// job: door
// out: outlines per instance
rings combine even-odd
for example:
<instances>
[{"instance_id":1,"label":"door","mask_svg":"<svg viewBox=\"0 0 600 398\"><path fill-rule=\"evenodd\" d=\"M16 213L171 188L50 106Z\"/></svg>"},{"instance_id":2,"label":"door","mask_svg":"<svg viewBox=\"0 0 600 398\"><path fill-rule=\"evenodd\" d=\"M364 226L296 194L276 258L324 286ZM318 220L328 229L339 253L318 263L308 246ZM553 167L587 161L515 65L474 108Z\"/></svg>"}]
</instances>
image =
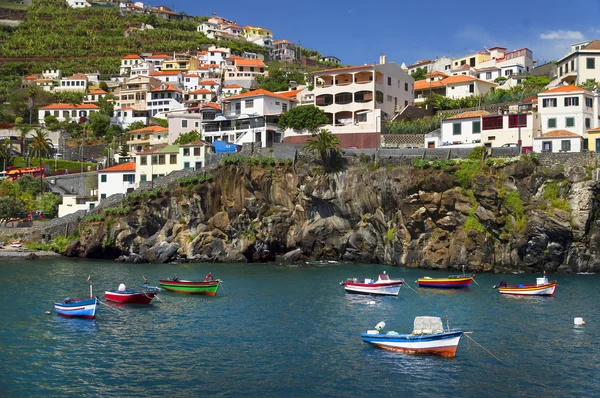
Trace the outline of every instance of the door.
<instances>
[{"instance_id":1,"label":"door","mask_svg":"<svg viewBox=\"0 0 600 398\"><path fill-rule=\"evenodd\" d=\"M596 138L595 141L595 150L596 152L600 152L600 138Z\"/></svg>"},{"instance_id":2,"label":"door","mask_svg":"<svg viewBox=\"0 0 600 398\"><path fill-rule=\"evenodd\" d=\"M435 148L435 142L428 142L427 147L428 148Z\"/></svg>"}]
</instances>

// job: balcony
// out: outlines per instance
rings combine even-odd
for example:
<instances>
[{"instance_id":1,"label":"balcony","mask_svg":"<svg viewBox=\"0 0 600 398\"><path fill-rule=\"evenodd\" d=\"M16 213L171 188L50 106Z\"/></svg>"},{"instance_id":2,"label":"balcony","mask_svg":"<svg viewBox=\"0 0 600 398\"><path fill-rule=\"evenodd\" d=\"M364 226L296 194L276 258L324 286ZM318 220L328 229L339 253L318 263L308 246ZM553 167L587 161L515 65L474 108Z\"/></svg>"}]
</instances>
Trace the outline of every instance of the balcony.
<instances>
[{"instance_id":1,"label":"balcony","mask_svg":"<svg viewBox=\"0 0 600 398\"><path fill-rule=\"evenodd\" d=\"M333 104L333 95L331 94L324 94L316 97L316 102L315 102L317 106L327 106Z\"/></svg>"}]
</instances>

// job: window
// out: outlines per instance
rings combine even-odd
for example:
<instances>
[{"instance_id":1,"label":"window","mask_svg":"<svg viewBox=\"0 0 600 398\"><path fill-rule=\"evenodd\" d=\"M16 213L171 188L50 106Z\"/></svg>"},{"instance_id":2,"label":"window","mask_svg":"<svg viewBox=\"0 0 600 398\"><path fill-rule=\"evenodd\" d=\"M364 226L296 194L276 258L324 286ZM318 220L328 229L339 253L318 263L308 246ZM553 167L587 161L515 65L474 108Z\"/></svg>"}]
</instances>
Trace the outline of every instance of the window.
<instances>
[{"instance_id":1,"label":"window","mask_svg":"<svg viewBox=\"0 0 600 398\"><path fill-rule=\"evenodd\" d=\"M284 103L282 105L282 112L286 112L288 109L288 104Z\"/></svg>"},{"instance_id":2,"label":"window","mask_svg":"<svg viewBox=\"0 0 600 398\"><path fill-rule=\"evenodd\" d=\"M100 196L101 199L105 199L106 198L106 194L104 193L103 192Z\"/></svg>"},{"instance_id":3,"label":"window","mask_svg":"<svg viewBox=\"0 0 600 398\"><path fill-rule=\"evenodd\" d=\"M505 70L504 74L506 75L504 76L510 76L514 73L513 72L512 70Z\"/></svg>"},{"instance_id":4,"label":"window","mask_svg":"<svg viewBox=\"0 0 600 398\"><path fill-rule=\"evenodd\" d=\"M140 165L147 165L147 157L146 155L142 155L141 157L140 155Z\"/></svg>"},{"instance_id":5,"label":"window","mask_svg":"<svg viewBox=\"0 0 600 398\"><path fill-rule=\"evenodd\" d=\"M469 59L469 65L473 67L476 65L476 61L475 57L473 57Z\"/></svg>"},{"instance_id":6,"label":"window","mask_svg":"<svg viewBox=\"0 0 600 398\"><path fill-rule=\"evenodd\" d=\"M381 91L377 91L376 94L376 101L379 103L383 103L384 101L383 93Z\"/></svg>"},{"instance_id":7,"label":"window","mask_svg":"<svg viewBox=\"0 0 600 398\"><path fill-rule=\"evenodd\" d=\"M106 174L102 174L101 177L101 182L107 182L107 176Z\"/></svg>"},{"instance_id":8,"label":"window","mask_svg":"<svg viewBox=\"0 0 600 398\"><path fill-rule=\"evenodd\" d=\"M194 154L194 156L200 156L200 149L199 147L195 147L193 152Z\"/></svg>"},{"instance_id":9,"label":"window","mask_svg":"<svg viewBox=\"0 0 600 398\"><path fill-rule=\"evenodd\" d=\"M475 89L474 91L474 84L469 84L469 93L474 93Z\"/></svg>"},{"instance_id":10,"label":"window","mask_svg":"<svg viewBox=\"0 0 600 398\"><path fill-rule=\"evenodd\" d=\"M175 154L170 154L170 164L177 164L177 155Z\"/></svg>"},{"instance_id":11,"label":"window","mask_svg":"<svg viewBox=\"0 0 600 398\"><path fill-rule=\"evenodd\" d=\"M569 140L561 140L561 151L570 151L571 149L571 141Z\"/></svg>"},{"instance_id":12,"label":"window","mask_svg":"<svg viewBox=\"0 0 600 398\"><path fill-rule=\"evenodd\" d=\"M166 156L164 155L159 155L158 158L158 164L161 165L165 165L166 163Z\"/></svg>"},{"instance_id":13,"label":"window","mask_svg":"<svg viewBox=\"0 0 600 398\"><path fill-rule=\"evenodd\" d=\"M135 180L135 174L124 174L122 180L124 181L122 182L126 182L133 183Z\"/></svg>"},{"instance_id":14,"label":"window","mask_svg":"<svg viewBox=\"0 0 600 398\"><path fill-rule=\"evenodd\" d=\"M491 117L486 117L482 118L482 129L485 130L502 129L503 127L503 117L501 116L489 116Z\"/></svg>"},{"instance_id":15,"label":"window","mask_svg":"<svg viewBox=\"0 0 600 398\"><path fill-rule=\"evenodd\" d=\"M386 101L388 102L392 102L393 101L393 97L391 95L387 95L386 97Z\"/></svg>"},{"instance_id":16,"label":"window","mask_svg":"<svg viewBox=\"0 0 600 398\"><path fill-rule=\"evenodd\" d=\"M146 182L147 180L147 176L145 174L141 174L140 178L140 182Z\"/></svg>"},{"instance_id":17,"label":"window","mask_svg":"<svg viewBox=\"0 0 600 398\"><path fill-rule=\"evenodd\" d=\"M181 122L181 127L183 128L187 128L188 124L188 121L184 119Z\"/></svg>"},{"instance_id":18,"label":"window","mask_svg":"<svg viewBox=\"0 0 600 398\"><path fill-rule=\"evenodd\" d=\"M152 165L156 165L157 163L158 159L157 155L152 155Z\"/></svg>"},{"instance_id":19,"label":"window","mask_svg":"<svg viewBox=\"0 0 600 398\"><path fill-rule=\"evenodd\" d=\"M190 149L188 148L184 148L183 151L183 156L190 156Z\"/></svg>"},{"instance_id":20,"label":"window","mask_svg":"<svg viewBox=\"0 0 600 398\"><path fill-rule=\"evenodd\" d=\"M491 80L492 76L492 72L486 72L486 80Z\"/></svg>"},{"instance_id":21,"label":"window","mask_svg":"<svg viewBox=\"0 0 600 398\"><path fill-rule=\"evenodd\" d=\"M586 68L589 69L595 69L595 58L586 58Z\"/></svg>"},{"instance_id":22,"label":"window","mask_svg":"<svg viewBox=\"0 0 600 398\"><path fill-rule=\"evenodd\" d=\"M571 71L574 71L575 69L575 64L574 60L571 60Z\"/></svg>"},{"instance_id":23,"label":"window","mask_svg":"<svg viewBox=\"0 0 600 398\"><path fill-rule=\"evenodd\" d=\"M552 150L552 142L550 141L543 141L542 144L542 152L551 152Z\"/></svg>"},{"instance_id":24,"label":"window","mask_svg":"<svg viewBox=\"0 0 600 398\"><path fill-rule=\"evenodd\" d=\"M408 100L405 100L405 106L408 106L409 104Z\"/></svg>"},{"instance_id":25,"label":"window","mask_svg":"<svg viewBox=\"0 0 600 398\"><path fill-rule=\"evenodd\" d=\"M548 129L549 128L556 128L556 118L549 118L547 122Z\"/></svg>"},{"instance_id":26,"label":"window","mask_svg":"<svg viewBox=\"0 0 600 398\"><path fill-rule=\"evenodd\" d=\"M473 121L472 124L472 132L475 133L480 133L481 131L481 122L479 121Z\"/></svg>"},{"instance_id":27,"label":"window","mask_svg":"<svg viewBox=\"0 0 600 398\"><path fill-rule=\"evenodd\" d=\"M453 135L461 135L461 123L453 123Z\"/></svg>"},{"instance_id":28,"label":"window","mask_svg":"<svg viewBox=\"0 0 600 398\"><path fill-rule=\"evenodd\" d=\"M575 125L574 117L567 117L565 123L566 127L574 127Z\"/></svg>"},{"instance_id":29,"label":"window","mask_svg":"<svg viewBox=\"0 0 600 398\"><path fill-rule=\"evenodd\" d=\"M392 84L392 78L390 77L388 77L387 81L388 79L388 86L391 86Z\"/></svg>"},{"instance_id":30,"label":"window","mask_svg":"<svg viewBox=\"0 0 600 398\"><path fill-rule=\"evenodd\" d=\"M545 98L547 99L543 99L542 104L543 107L557 107L557 99L555 98Z\"/></svg>"},{"instance_id":31,"label":"window","mask_svg":"<svg viewBox=\"0 0 600 398\"><path fill-rule=\"evenodd\" d=\"M527 125L527 115L509 115L509 128L524 127L528 126Z\"/></svg>"},{"instance_id":32,"label":"window","mask_svg":"<svg viewBox=\"0 0 600 398\"><path fill-rule=\"evenodd\" d=\"M492 141L496 139L496 137L494 136L490 136L489 135L488 140Z\"/></svg>"},{"instance_id":33,"label":"window","mask_svg":"<svg viewBox=\"0 0 600 398\"><path fill-rule=\"evenodd\" d=\"M245 103L244 104L245 108L251 108L255 105L253 105L253 100L245 100Z\"/></svg>"},{"instance_id":34,"label":"window","mask_svg":"<svg viewBox=\"0 0 600 398\"><path fill-rule=\"evenodd\" d=\"M591 119L589 118L585 118L585 125L586 129L589 129L591 126Z\"/></svg>"},{"instance_id":35,"label":"window","mask_svg":"<svg viewBox=\"0 0 600 398\"><path fill-rule=\"evenodd\" d=\"M579 104L579 98L577 97L566 97L568 98L564 98L564 106L578 106Z\"/></svg>"},{"instance_id":36,"label":"window","mask_svg":"<svg viewBox=\"0 0 600 398\"><path fill-rule=\"evenodd\" d=\"M189 168L190 166L190 162L184 162L184 168Z\"/></svg>"},{"instance_id":37,"label":"window","mask_svg":"<svg viewBox=\"0 0 600 398\"><path fill-rule=\"evenodd\" d=\"M404 84L405 88L405 91L408 91L408 85L409 87L408 83L406 83Z\"/></svg>"},{"instance_id":38,"label":"window","mask_svg":"<svg viewBox=\"0 0 600 398\"><path fill-rule=\"evenodd\" d=\"M592 108L593 106L593 100L590 98L585 98L586 105L588 108Z\"/></svg>"}]
</instances>

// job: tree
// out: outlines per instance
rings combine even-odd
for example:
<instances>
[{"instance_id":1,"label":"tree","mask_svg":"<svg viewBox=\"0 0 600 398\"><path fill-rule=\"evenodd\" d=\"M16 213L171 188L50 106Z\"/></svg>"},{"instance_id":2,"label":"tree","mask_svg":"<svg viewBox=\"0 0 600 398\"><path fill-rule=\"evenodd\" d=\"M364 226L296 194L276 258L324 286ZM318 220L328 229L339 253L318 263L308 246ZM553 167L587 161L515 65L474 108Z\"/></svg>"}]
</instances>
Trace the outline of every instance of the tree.
<instances>
[{"instance_id":1,"label":"tree","mask_svg":"<svg viewBox=\"0 0 600 398\"><path fill-rule=\"evenodd\" d=\"M187 133L181 134L174 142L174 144L181 145L189 144L190 143L196 141L201 140L201 135L198 131L194 130L192 130Z\"/></svg>"},{"instance_id":2,"label":"tree","mask_svg":"<svg viewBox=\"0 0 600 398\"><path fill-rule=\"evenodd\" d=\"M134 121L136 122L131 123L126 130L127 131L131 131L141 129L145 127L145 125L143 122L139 121Z\"/></svg>"},{"instance_id":3,"label":"tree","mask_svg":"<svg viewBox=\"0 0 600 398\"><path fill-rule=\"evenodd\" d=\"M284 130L288 128L298 130L307 130L313 132L317 130L319 126L329 123L329 121L323 110L313 105L308 105L304 106L300 106L293 108L281 116L279 120L278 125L281 130Z\"/></svg>"},{"instance_id":4,"label":"tree","mask_svg":"<svg viewBox=\"0 0 600 398\"><path fill-rule=\"evenodd\" d=\"M128 157L129 155L128 149L126 143L124 142L121 144L119 156L122 157Z\"/></svg>"},{"instance_id":5,"label":"tree","mask_svg":"<svg viewBox=\"0 0 600 398\"><path fill-rule=\"evenodd\" d=\"M110 125L110 121L111 119L109 115L103 114L99 112L94 112L89 115L89 125L95 137L101 138L105 136L108 129Z\"/></svg>"},{"instance_id":6,"label":"tree","mask_svg":"<svg viewBox=\"0 0 600 398\"><path fill-rule=\"evenodd\" d=\"M287 91L289 88L289 84L292 80L298 84L305 84L305 77L303 73L296 71L288 71L274 67L269 69L268 76L256 75L256 81L258 88L259 88L273 92L280 91Z\"/></svg>"},{"instance_id":7,"label":"tree","mask_svg":"<svg viewBox=\"0 0 600 398\"><path fill-rule=\"evenodd\" d=\"M0 197L0 221L2 220L6 221L12 218L18 217L20 213L24 210L23 204L18 199L11 197Z\"/></svg>"},{"instance_id":8,"label":"tree","mask_svg":"<svg viewBox=\"0 0 600 398\"><path fill-rule=\"evenodd\" d=\"M25 161L26 164L29 165L27 153L28 146L27 145L27 137L28 133L32 130L31 126L27 125L19 125L18 129L20 133L20 149L21 155Z\"/></svg>"},{"instance_id":9,"label":"tree","mask_svg":"<svg viewBox=\"0 0 600 398\"><path fill-rule=\"evenodd\" d=\"M47 133L40 128L35 128L35 135L31 142L32 156L38 157L41 171L40 174L40 185L42 193L43 191L43 174L44 166L42 160L43 155L48 155L51 153L53 145L51 140L48 137Z\"/></svg>"},{"instance_id":10,"label":"tree","mask_svg":"<svg viewBox=\"0 0 600 398\"><path fill-rule=\"evenodd\" d=\"M103 90L104 91L109 92L110 90L107 83L105 81L101 81L99 84L99 89Z\"/></svg>"},{"instance_id":11,"label":"tree","mask_svg":"<svg viewBox=\"0 0 600 398\"><path fill-rule=\"evenodd\" d=\"M163 127L168 128L168 120L166 119L158 118L154 117L153 120L154 122L158 123L159 126Z\"/></svg>"},{"instance_id":12,"label":"tree","mask_svg":"<svg viewBox=\"0 0 600 398\"><path fill-rule=\"evenodd\" d=\"M425 80L426 77L425 76L427 73L427 69L425 68L417 68L411 75L411 76L415 81L424 80Z\"/></svg>"},{"instance_id":13,"label":"tree","mask_svg":"<svg viewBox=\"0 0 600 398\"><path fill-rule=\"evenodd\" d=\"M50 192L46 192L41 195L37 205L37 210L40 210L46 214L50 218L55 218L58 214L58 207L62 202L62 197ZM97 181L97 177L93 179Z\"/></svg>"},{"instance_id":14,"label":"tree","mask_svg":"<svg viewBox=\"0 0 600 398\"><path fill-rule=\"evenodd\" d=\"M589 91L592 91L598 88L598 84L596 81L596 79L591 79L593 80L589 80L580 84L579 83L579 87Z\"/></svg>"},{"instance_id":15,"label":"tree","mask_svg":"<svg viewBox=\"0 0 600 398\"><path fill-rule=\"evenodd\" d=\"M0 165L1 169L0 170L5 171L7 165L8 167L12 162L12 158L10 155L10 139L6 138L8 139L1 140L0 143Z\"/></svg>"},{"instance_id":16,"label":"tree","mask_svg":"<svg viewBox=\"0 0 600 398\"><path fill-rule=\"evenodd\" d=\"M308 152L319 153L325 170L326 172L331 170L331 162L333 155L341 153L339 147L341 143L338 137L326 129L321 129L318 133L314 133L311 138L308 139L303 149Z\"/></svg>"}]
</instances>

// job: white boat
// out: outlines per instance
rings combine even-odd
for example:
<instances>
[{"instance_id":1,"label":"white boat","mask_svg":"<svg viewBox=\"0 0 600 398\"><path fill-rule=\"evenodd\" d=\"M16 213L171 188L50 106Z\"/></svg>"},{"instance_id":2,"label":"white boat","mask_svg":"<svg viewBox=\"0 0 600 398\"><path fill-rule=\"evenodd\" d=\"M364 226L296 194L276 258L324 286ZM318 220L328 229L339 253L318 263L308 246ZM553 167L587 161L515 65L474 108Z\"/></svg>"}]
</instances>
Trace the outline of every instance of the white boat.
<instances>
[{"instance_id":1,"label":"white boat","mask_svg":"<svg viewBox=\"0 0 600 398\"><path fill-rule=\"evenodd\" d=\"M514 286L509 286L504 282L494 287L502 294L513 295L540 296L553 296L558 285L556 281L549 282L544 273L544 276L536 278L536 284L522 284Z\"/></svg>"},{"instance_id":2,"label":"white boat","mask_svg":"<svg viewBox=\"0 0 600 398\"><path fill-rule=\"evenodd\" d=\"M371 279L358 280L357 278L350 278L346 281L341 283L344 287L346 292L351 293L364 294L397 296L404 281L403 279L392 280L385 271L379 275L377 280Z\"/></svg>"},{"instance_id":3,"label":"white boat","mask_svg":"<svg viewBox=\"0 0 600 398\"><path fill-rule=\"evenodd\" d=\"M376 330L370 330L365 333L361 334L362 340L379 348L410 354L431 354L446 357L454 357L456 353L460 339L464 333L462 330L444 330L441 319L438 317L423 316L425 317L416 317L414 321L414 328L412 334L402 334L392 331L382 334L381 329L385 327L385 322L381 322L376 326Z\"/></svg>"},{"instance_id":4,"label":"white boat","mask_svg":"<svg viewBox=\"0 0 600 398\"><path fill-rule=\"evenodd\" d=\"M12 247L18 248L22 247L22 243L19 241L13 241L15 242L11 242L10 245Z\"/></svg>"}]
</instances>

